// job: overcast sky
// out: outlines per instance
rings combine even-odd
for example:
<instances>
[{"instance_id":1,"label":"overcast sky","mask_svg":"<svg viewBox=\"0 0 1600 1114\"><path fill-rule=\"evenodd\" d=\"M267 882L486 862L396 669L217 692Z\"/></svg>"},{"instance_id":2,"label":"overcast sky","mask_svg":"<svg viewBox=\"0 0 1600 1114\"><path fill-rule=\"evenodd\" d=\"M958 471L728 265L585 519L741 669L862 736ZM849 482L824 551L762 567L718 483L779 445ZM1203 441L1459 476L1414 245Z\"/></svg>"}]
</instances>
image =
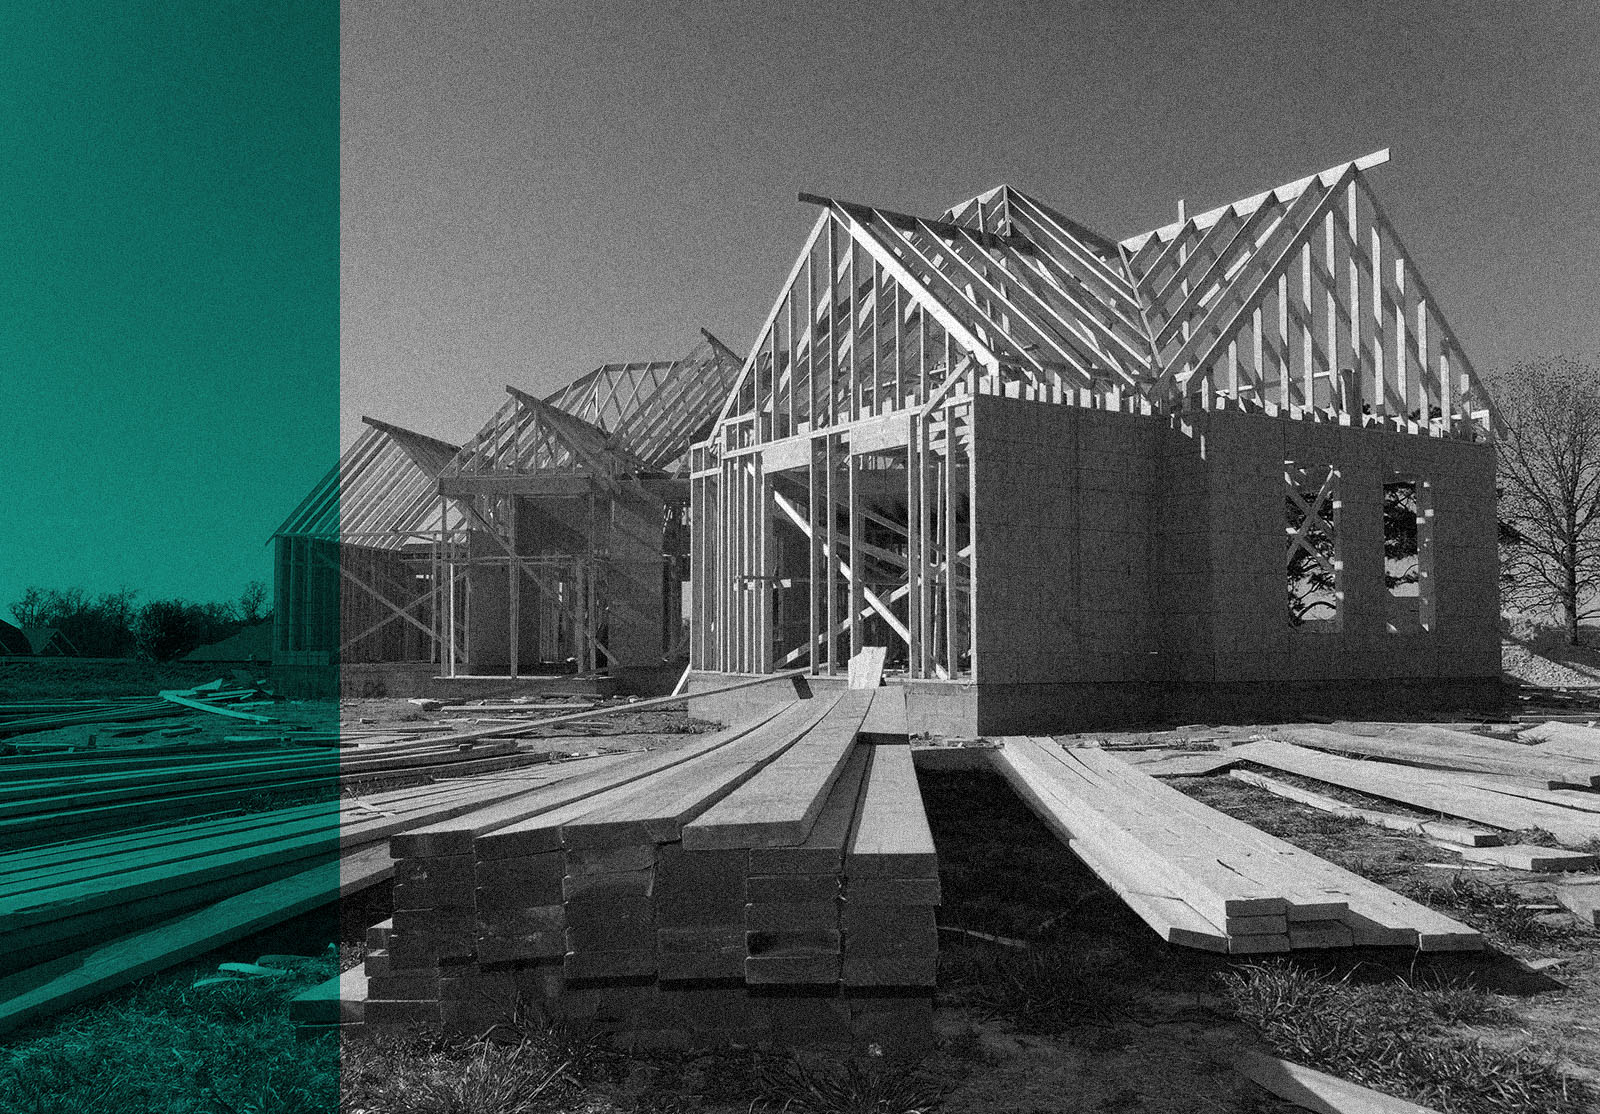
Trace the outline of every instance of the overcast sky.
<instances>
[{"instance_id":1,"label":"overcast sky","mask_svg":"<svg viewBox=\"0 0 1600 1114\"><path fill-rule=\"evenodd\" d=\"M816 212L795 202L800 189L928 215L1003 181L1027 190L1116 239L1174 220L1179 197L1196 212L1387 146L1393 157L1371 180L1473 361L1482 369L1551 351L1600 354L1600 196L1600 3L1533 0L1280 3L1276 0L905 3L402 3L345 2L342 32L342 419L347 438L364 412L459 442L490 417L507 382L542 393L606 361L677 357L705 326L742 353L753 340Z\"/></svg>"}]
</instances>

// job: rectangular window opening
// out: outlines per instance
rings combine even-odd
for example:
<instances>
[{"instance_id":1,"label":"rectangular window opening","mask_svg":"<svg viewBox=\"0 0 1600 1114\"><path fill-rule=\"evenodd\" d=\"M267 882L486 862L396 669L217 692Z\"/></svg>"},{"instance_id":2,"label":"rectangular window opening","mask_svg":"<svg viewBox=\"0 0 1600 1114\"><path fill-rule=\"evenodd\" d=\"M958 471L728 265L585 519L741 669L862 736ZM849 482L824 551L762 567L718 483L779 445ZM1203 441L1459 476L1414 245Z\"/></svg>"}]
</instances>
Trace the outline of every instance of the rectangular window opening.
<instances>
[{"instance_id":1,"label":"rectangular window opening","mask_svg":"<svg viewBox=\"0 0 1600 1114\"><path fill-rule=\"evenodd\" d=\"M1434 630L1432 559L1432 518L1428 484L1414 477L1397 477L1385 483L1383 489L1383 551L1387 632L1395 634Z\"/></svg>"},{"instance_id":2,"label":"rectangular window opening","mask_svg":"<svg viewBox=\"0 0 1600 1114\"><path fill-rule=\"evenodd\" d=\"M1339 549L1340 473L1334 465L1304 465L1286 459L1284 512L1287 545L1286 574L1288 620L1291 626L1302 631L1332 633L1341 629L1343 606L1343 565Z\"/></svg>"}]
</instances>

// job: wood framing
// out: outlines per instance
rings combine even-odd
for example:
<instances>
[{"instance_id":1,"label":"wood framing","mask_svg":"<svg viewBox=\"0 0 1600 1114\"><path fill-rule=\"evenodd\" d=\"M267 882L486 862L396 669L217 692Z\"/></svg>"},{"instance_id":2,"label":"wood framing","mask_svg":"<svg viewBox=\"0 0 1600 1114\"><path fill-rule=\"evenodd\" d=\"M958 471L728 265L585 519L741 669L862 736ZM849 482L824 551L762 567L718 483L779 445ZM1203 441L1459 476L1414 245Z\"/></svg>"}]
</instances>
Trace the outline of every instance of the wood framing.
<instances>
[{"instance_id":1,"label":"wood framing","mask_svg":"<svg viewBox=\"0 0 1600 1114\"><path fill-rule=\"evenodd\" d=\"M743 361L710 334L681 360L605 365L541 399L509 386L504 404L465 446L454 446L375 420L276 534L277 658L295 664L419 662L446 676L600 671L618 666L657 666L684 656L681 610L688 558L686 469L688 445L705 434Z\"/></svg>"},{"instance_id":2,"label":"wood framing","mask_svg":"<svg viewBox=\"0 0 1600 1114\"><path fill-rule=\"evenodd\" d=\"M1326 659L1371 636L1383 577L1382 539L1368 536L1384 482L1369 483L1372 459L1432 492L1432 476L1456 493L1446 512L1477 525L1492 497L1492 451L1499 419L1449 324L1366 179L1389 155L1384 150L1117 243L1011 186L1000 186L932 218L803 193L821 211L750 350L711 433L690 455L693 556L691 663L697 673L760 673L797 666L830 678L864 645L887 646L889 672L911 683L958 683L979 693L1045 682L1154 685L1250 678L1339 676ZM1458 536L1453 558L1428 534L1429 579L1458 606L1456 627L1419 657L1385 646L1385 677L1432 677L1476 675L1484 633L1475 594L1494 598L1494 578L1480 557L1490 537ZM1314 614L1297 626L1339 636L1295 650L1264 651L1244 617L1269 601L1275 647L1296 565L1310 566L1337 624ZM1316 476L1286 524L1285 475ZM1232 538L1249 556L1240 570L1201 538ZM1403 625L1407 639L1443 632L1430 598L1427 621ZM1264 457L1218 451L1232 437L1255 438ZM1418 441L1417 451L1374 439L1386 433ZM1281 670L1249 655L1276 651ZM1442 583L1453 562L1460 584Z\"/></svg>"}]
</instances>

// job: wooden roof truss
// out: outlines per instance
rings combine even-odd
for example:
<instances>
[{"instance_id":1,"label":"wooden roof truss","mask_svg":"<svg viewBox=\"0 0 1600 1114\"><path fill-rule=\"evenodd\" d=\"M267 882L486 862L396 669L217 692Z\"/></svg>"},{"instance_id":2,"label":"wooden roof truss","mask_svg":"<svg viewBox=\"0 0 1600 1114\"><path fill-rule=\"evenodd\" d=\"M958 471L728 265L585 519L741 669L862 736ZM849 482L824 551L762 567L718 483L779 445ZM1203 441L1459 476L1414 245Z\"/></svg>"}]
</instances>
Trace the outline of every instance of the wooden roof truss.
<instances>
[{"instance_id":1,"label":"wooden roof truss","mask_svg":"<svg viewBox=\"0 0 1600 1114\"><path fill-rule=\"evenodd\" d=\"M1457 435L1466 426L1491 431L1498 419L1469 361L1362 172L1388 160L1385 150L1122 242L1124 258L1146 312L1160 369L1156 391L1204 408L1235 403L1276 413L1387 426L1412 432Z\"/></svg>"},{"instance_id":2,"label":"wooden roof truss","mask_svg":"<svg viewBox=\"0 0 1600 1114\"><path fill-rule=\"evenodd\" d=\"M744 360L707 331L704 341L684 358L669 362L607 364L546 397L545 402L614 436L619 443L649 467L674 474L682 469L690 443L705 437Z\"/></svg>"},{"instance_id":3,"label":"wooden roof truss","mask_svg":"<svg viewBox=\"0 0 1600 1114\"><path fill-rule=\"evenodd\" d=\"M802 193L822 210L722 408L713 451L736 450L889 413L978 392L1144 412L1235 407L1305 419L1370 424L1444 437L1492 435L1498 419L1464 352L1363 174L1388 160L1385 150L1116 244L1020 191L1004 185L931 218ZM947 391L963 356L974 364L968 391Z\"/></svg>"},{"instance_id":4,"label":"wooden roof truss","mask_svg":"<svg viewBox=\"0 0 1600 1114\"><path fill-rule=\"evenodd\" d=\"M437 498L437 478L458 451L456 446L376 419L362 418L367 427L342 455L340 460L276 531L274 536L318 538L347 541L376 548L399 549L444 528Z\"/></svg>"},{"instance_id":5,"label":"wooden roof truss","mask_svg":"<svg viewBox=\"0 0 1600 1114\"><path fill-rule=\"evenodd\" d=\"M468 477L540 474L585 476L611 492L620 490L621 480L648 467L603 430L540 399L508 386L508 399L479 433L458 452L441 473L441 480Z\"/></svg>"}]
</instances>

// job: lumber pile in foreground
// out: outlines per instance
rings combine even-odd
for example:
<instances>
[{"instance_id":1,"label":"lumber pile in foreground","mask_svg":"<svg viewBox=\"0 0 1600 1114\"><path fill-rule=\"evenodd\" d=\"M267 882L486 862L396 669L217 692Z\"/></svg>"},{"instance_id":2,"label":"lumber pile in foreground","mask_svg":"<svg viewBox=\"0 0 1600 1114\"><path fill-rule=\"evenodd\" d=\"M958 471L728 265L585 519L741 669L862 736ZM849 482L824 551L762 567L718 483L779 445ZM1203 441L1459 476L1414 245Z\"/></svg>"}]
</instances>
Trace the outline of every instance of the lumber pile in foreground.
<instances>
[{"instance_id":1,"label":"lumber pile in foreground","mask_svg":"<svg viewBox=\"0 0 1600 1114\"><path fill-rule=\"evenodd\" d=\"M620 760L614 755L546 765L511 778L427 786L194 823L159 825L14 852L0 860L0 1031L4 1031L338 899L392 875L389 839L409 828L444 821L544 785L590 775Z\"/></svg>"},{"instance_id":2,"label":"lumber pile in foreground","mask_svg":"<svg viewBox=\"0 0 1600 1114\"><path fill-rule=\"evenodd\" d=\"M1481 949L1483 942L1479 932L1203 804L1167 786L1111 754L1093 749L1063 749L1050 739L1009 738L995 755L996 767L1043 821L1156 932L1171 943L1231 954L1257 954L1307 948L1393 945L1432 951Z\"/></svg>"},{"instance_id":3,"label":"lumber pile in foreground","mask_svg":"<svg viewBox=\"0 0 1600 1114\"><path fill-rule=\"evenodd\" d=\"M297 1007L309 1023L359 1013L367 1026L422 1024L480 1032L530 1007L551 1018L592 1023L632 1047L688 1048L727 1044L916 1050L929 1044L937 948L934 909L940 903L936 859L905 737L902 693L882 687L815 696L668 753L636 756L589 778L574 779L393 840L396 879L393 921L375 929L363 976ZM900 736L899 743L860 741L870 715L874 741Z\"/></svg>"}]
</instances>

